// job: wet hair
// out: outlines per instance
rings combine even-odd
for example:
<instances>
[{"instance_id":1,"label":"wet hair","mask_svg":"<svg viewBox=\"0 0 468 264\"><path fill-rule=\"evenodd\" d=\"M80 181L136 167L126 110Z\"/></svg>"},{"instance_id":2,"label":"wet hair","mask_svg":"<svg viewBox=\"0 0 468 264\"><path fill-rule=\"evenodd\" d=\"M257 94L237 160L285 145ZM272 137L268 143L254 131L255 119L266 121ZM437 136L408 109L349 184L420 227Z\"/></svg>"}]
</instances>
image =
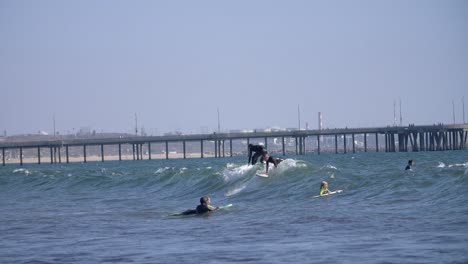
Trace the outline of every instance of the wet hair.
<instances>
[{"instance_id":1,"label":"wet hair","mask_svg":"<svg viewBox=\"0 0 468 264\"><path fill-rule=\"evenodd\" d=\"M414 160L410 160L409 159L408 164L411 164L413 161Z\"/></svg>"},{"instance_id":2,"label":"wet hair","mask_svg":"<svg viewBox=\"0 0 468 264\"><path fill-rule=\"evenodd\" d=\"M325 186L325 185L329 184L325 181L322 181L321 184L320 189L324 188Z\"/></svg>"},{"instance_id":3,"label":"wet hair","mask_svg":"<svg viewBox=\"0 0 468 264\"><path fill-rule=\"evenodd\" d=\"M208 200L210 199L209 196L204 196L200 198L200 204L203 205L207 205Z\"/></svg>"},{"instance_id":4,"label":"wet hair","mask_svg":"<svg viewBox=\"0 0 468 264\"><path fill-rule=\"evenodd\" d=\"M254 145L250 143L251 144L248 144L249 149L250 148Z\"/></svg>"}]
</instances>

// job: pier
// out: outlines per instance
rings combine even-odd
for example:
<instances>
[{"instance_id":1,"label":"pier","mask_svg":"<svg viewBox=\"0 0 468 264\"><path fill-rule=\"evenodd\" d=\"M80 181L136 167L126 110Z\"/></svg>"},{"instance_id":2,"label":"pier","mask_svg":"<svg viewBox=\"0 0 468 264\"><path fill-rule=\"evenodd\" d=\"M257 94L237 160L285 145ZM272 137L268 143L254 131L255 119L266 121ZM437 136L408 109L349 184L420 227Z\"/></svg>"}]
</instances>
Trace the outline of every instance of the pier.
<instances>
[{"instance_id":1,"label":"pier","mask_svg":"<svg viewBox=\"0 0 468 264\"><path fill-rule=\"evenodd\" d=\"M8 162L23 165L25 158L32 159L39 164L44 161L53 163L71 163L71 150L73 149L75 161L78 155L81 162L86 162L91 148L95 159L104 162L112 153L115 160L123 160L124 153L133 160L150 160L156 157L168 159L175 154L170 152L170 146L176 146L181 150L175 158L189 158L187 150L189 143L192 150L190 157L204 158L208 156L218 158L237 155L245 155L249 143L262 143L272 153L283 155L290 154L303 155L314 153L319 155L323 152L346 153L366 152L370 151L381 152L406 152L462 150L467 148L468 125L440 125L418 126L411 125L406 127L397 126L389 127L328 129L316 130L304 130L234 133L223 133L163 136L143 136L110 138L58 139L31 141L8 141L0 142L2 166L6 166L8 158L17 162ZM234 152L234 142L237 143L238 152ZM160 151L158 155L153 151L157 147Z\"/></svg>"}]
</instances>

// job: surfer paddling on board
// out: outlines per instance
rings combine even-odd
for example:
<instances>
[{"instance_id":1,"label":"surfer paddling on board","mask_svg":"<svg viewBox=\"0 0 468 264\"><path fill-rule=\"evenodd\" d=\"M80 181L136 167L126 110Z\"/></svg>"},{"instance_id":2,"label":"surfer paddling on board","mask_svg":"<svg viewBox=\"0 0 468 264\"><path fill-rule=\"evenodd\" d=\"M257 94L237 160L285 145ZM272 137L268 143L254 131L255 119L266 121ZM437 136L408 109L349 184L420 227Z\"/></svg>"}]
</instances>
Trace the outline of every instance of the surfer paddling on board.
<instances>
[{"instance_id":1,"label":"surfer paddling on board","mask_svg":"<svg viewBox=\"0 0 468 264\"><path fill-rule=\"evenodd\" d=\"M204 196L200 198L200 205L197 206L196 209L189 209L182 213L183 215L200 214L201 214L219 209L219 207L217 207L210 205L210 197L208 196Z\"/></svg>"},{"instance_id":2,"label":"surfer paddling on board","mask_svg":"<svg viewBox=\"0 0 468 264\"><path fill-rule=\"evenodd\" d=\"M328 182L324 181L322 181L321 184L320 188L320 192L319 196L327 195L331 194L338 193L342 192L342 190L338 190L334 191L333 192L329 191L328 186Z\"/></svg>"},{"instance_id":3,"label":"surfer paddling on board","mask_svg":"<svg viewBox=\"0 0 468 264\"><path fill-rule=\"evenodd\" d=\"M263 146L261 145L257 145L249 144L248 147L248 151L249 153L248 158L248 162L249 166L251 161L252 166L256 164L259 157L262 156L264 151L265 151ZM254 152L253 158L252 156L252 152Z\"/></svg>"},{"instance_id":4,"label":"surfer paddling on board","mask_svg":"<svg viewBox=\"0 0 468 264\"><path fill-rule=\"evenodd\" d=\"M408 170L412 170L412 168L414 165L414 161L413 160L409 160L408 163L408 164L405 169L405 171Z\"/></svg>"},{"instance_id":5,"label":"surfer paddling on board","mask_svg":"<svg viewBox=\"0 0 468 264\"><path fill-rule=\"evenodd\" d=\"M264 150L262 159L266 162L266 173L268 173L269 165L269 163L273 163L275 168L276 168L279 163L283 161L283 159L277 158L275 158L269 155L267 151L265 151Z\"/></svg>"},{"instance_id":6,"label":"surfer paddling on board","mask_svg":"<svg viewBox=\"0 0 468 264\"><path fill-rule=\"evenodd\" d=\"M320 190L320 195L322 195L330 193L330 191L328 189L328 183L326 181L322 181L321 183Z\"/></svg>"}]
</instances>

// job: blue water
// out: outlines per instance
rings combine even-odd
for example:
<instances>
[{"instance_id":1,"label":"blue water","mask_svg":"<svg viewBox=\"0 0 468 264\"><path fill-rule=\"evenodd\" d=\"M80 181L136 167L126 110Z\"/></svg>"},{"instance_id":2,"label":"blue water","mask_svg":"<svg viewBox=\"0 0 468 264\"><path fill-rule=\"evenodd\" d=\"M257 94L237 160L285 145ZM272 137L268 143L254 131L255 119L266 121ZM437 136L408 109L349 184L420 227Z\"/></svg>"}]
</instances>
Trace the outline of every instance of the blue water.
<instances>
[{"instance_id":1,"label":"blue water","mask_svg":"<svg viewBox=\"0 0 468 264\"><path fill-rule=\"evenodd\" d=\"M303 156L290 156L265 178L254 176L263 166L246 166L247 157L86 163L54 165L50 164L0 167L0 263L237 263L241 262L260 263L468 263L468 151L449 152L330 154ZM201 216L167 217L168 214L196 207L199 197L210 194L213 205L235 204L233 207ZM343 193L328 197L312 198L318 191L322 180L329 181L329 190L344 189ZM414 171L403 172L408 159L415 159Z\"/></svg>"}]
</instances>

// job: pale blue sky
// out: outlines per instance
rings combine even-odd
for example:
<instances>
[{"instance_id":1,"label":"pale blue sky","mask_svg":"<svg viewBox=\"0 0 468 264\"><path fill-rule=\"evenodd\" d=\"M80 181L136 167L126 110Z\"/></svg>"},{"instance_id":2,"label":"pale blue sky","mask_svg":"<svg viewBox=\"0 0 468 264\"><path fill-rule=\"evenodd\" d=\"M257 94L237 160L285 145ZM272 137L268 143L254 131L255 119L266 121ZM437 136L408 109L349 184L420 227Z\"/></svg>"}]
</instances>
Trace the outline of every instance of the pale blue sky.
<instances>
[{"instance_id":1,"label":"pale blue sky","mask_svg":"<svg viewBox=\"0 0 468 264\"><path fill-rule=\"evenodd\" d=\"M258 128L275 126L284 127L297 127L297 105L301 107L301 124L308 122L310 128L317 128L317 111L323 112L324 127L384 126L393 124L393 101L401 97L404 124L452 123L452 100L455 100L456 122L462 122L462 96L468 96L468 1L181 1L68 1L0 0L0 130L10 134L52 131L52 118L55 112L57 130L63 133L85 127L107 132L133 132L135 112L148 133L161 133L174 130L199 133L201 128L217 129L217 106L220 111L222 129Z\"/></svg>"}]
</instances>

